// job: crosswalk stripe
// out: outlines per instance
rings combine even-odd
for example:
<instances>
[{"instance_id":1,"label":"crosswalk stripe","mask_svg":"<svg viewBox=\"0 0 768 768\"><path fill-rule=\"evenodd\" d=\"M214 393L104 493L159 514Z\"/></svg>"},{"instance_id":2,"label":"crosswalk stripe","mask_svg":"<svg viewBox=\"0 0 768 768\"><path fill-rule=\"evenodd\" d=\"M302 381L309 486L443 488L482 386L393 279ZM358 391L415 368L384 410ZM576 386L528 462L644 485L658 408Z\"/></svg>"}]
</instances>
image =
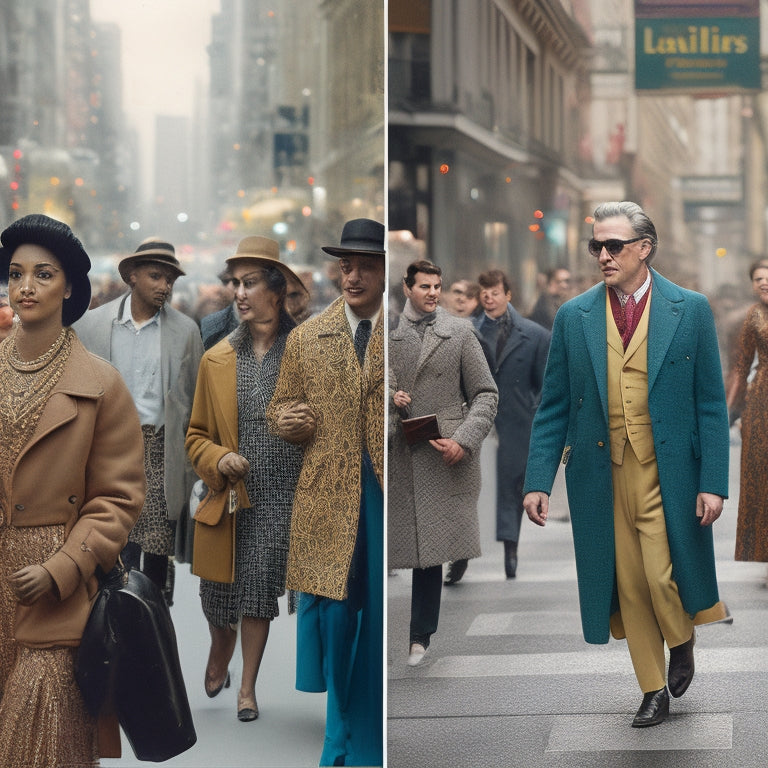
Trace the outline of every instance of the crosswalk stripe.
<instances>
[{"instance_id":1,"label":"crosswalk stripe","mask_svg":"<svg viewBox=\"0 0 768 768\"><path fill-rule=\"evenodd\" d=\"M699 714L689 713L677 714L673 712L663 725L649 730L628 728L627 715L565 715L555 717L545 752L603 752L674 751L728 750L733 748L733 717L729 714Z\"/></svg>"},{"instance_id":2,"label":"crosswalk stripe","mask_svg":"<svg viewBox=\"0 0 768 768\"><path fill-rule=\"evenodd\" d=\"M611 674L634 675L626 643L611 650L606 646L596 646L591 650L579 652L515 654L457 655L435 658L430 665L423 668L422 673L424 677L449 678L464 678ZM752 673L768 672L768 647L749 647L696 648L696 674Z\"/></svg>"}]
</instances>

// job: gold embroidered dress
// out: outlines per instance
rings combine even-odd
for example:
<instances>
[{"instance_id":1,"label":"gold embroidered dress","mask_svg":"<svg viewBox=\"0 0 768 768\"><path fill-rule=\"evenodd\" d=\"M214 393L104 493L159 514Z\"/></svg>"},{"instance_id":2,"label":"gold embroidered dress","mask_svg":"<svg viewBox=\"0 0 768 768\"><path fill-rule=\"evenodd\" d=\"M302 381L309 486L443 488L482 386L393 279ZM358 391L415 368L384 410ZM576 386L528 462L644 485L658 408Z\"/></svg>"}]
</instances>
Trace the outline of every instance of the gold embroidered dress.
<instances>
[{"instance_id":1,"label":"gold embroidered dress","mask_svg":"<svg viewBox=\"0 0 768 768\"><path fill-rule=\"evenodd\" d=\"M18 359L14 335L0 345L0 765L4 768L42 768L47 765L77 768L98 765L95 723L85 709L73 673L75 648L67 647L40 649L21 646L14 639L16 599L8 583L9 576L26 566L47 561L63 544L65 534L64 525L22 527L7 524L13 467L32 436L50 395L65 369L72 346L73 332L66 327L49 350L37 360L26 362ZM40 467L41 483L44 479L45 467Z\"/></svg>"}]
</instances>

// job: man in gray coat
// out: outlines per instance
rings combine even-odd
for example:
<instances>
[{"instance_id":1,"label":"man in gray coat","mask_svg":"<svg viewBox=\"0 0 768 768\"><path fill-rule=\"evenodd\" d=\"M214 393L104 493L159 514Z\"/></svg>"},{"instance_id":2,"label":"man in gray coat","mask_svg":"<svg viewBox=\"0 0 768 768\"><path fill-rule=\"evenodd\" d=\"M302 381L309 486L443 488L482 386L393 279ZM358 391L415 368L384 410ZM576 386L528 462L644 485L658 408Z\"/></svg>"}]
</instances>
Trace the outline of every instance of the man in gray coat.
<instances>
[{"instance_id":1,"label":"man in gray coat","mask_svg":"<svg viewBox=\"0 0 768 768\"><path fill-rule=\"evenodd\" d=\"M480 488L480 448L492 425L498 402L497 389L479 342L468 319L453 317L438 305L442 285L440 268L426 260L409 264L403 283L407 299L398 327L389 334L390 390L391 394L388 493L389 568L413 568L409 655L407 664L414 666L422 660L438 624L442 583L442 563L480 556L477 504ZM435 414L440 436L408 444L401 422L403 418L428 416Z\"/></svg>"},{"instance_id":2,"label":"man in gray coat","mask_svg":"<svg viewBox=\"0 0 768 768\"><path fill-rule=\"evenodd\" d=\"M120 371L132 395L141 419L144 438L147 493L144 507L122 555L125 566L139 568L164 591L168 580L169 556L174 554L177 524L189 500L192 487L196 479L184 447L199 365L203 350L199 328L192 319L168 305L175 280L183 274L172 245L157 238L150 238L140 244L135 252L118 263L118 272L131 291L110 302L87 312L73 327L88 350L111 362ZM188 560L191 553L179 551L180 560ZM179 544L183 543L184 528L178 532Z\"/></svg>"}]
</instances>

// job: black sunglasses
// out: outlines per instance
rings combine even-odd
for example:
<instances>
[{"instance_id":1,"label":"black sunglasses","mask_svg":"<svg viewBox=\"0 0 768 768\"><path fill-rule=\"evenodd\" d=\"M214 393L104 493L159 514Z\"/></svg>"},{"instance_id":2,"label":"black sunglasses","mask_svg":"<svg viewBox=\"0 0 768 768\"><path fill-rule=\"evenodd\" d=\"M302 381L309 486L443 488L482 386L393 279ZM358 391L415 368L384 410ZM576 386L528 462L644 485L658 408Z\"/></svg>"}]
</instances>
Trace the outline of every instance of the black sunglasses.
<instances>
[{"instance_id":1,"label":"black sunglasses","mask_svg":"<svg viewBox=\"0 0 768 768\"><path fill-rule=\"evenodd\" d=\"M604 247L612 258L617 256L623 249L626 245L641 240L646 239L647 236L640 236L628 240L610 239L603 241L598 241L593 238L589 240L587 248L590 254L595 257L599 257Z\"/></svg>"}]
</instances>

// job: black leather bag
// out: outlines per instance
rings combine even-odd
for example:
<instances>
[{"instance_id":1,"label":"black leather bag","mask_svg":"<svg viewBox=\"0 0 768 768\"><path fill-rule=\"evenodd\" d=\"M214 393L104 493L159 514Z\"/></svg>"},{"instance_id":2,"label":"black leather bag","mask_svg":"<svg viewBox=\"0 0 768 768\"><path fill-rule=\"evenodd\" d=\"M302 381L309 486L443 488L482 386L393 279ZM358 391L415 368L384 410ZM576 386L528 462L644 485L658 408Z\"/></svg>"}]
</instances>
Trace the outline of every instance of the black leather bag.
<instances>
[{"instance_id":1,"label":"black leather bag","mask_svg":"<svg viewBox=\"0 0 768 768\"><path fill-rule=\"evenodd\" d=\"M175 633L169 610L158 587L144 574L136 569L126 573L119 564L101 581L101 588L90 614L77 655L75 674L87 707L94 717L100 713L115 714L138 760L161 762L185 751L196 743L196 736L180 664Z\"/></svg>"}]
</instances>

